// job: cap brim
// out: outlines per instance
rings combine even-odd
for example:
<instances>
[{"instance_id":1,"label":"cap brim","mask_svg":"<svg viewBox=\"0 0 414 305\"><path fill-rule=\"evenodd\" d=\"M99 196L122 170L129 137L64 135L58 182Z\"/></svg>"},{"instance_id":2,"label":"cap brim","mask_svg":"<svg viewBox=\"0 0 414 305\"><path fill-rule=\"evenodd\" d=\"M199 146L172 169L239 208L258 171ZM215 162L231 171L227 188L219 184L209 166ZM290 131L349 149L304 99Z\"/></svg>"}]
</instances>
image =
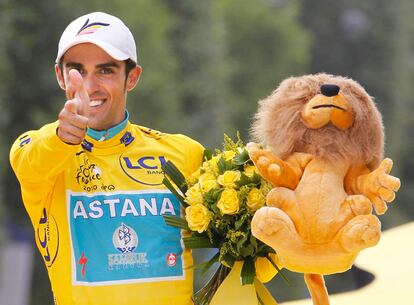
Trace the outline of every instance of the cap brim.
<instances>
[{"instance_id":1,"label":"cap brim","mask_svg":"<svg viewBox=\"0 0 414 305\"><path fill-rule=\"evenodd\" d=\"M122 61L130 58L127 54L124 53L110 45L104 42L100 41L96 39L92 39L82 38L83 39L78 39L72 42L66 46L62 50L58 50L60 51L55 61L57 64L63 56L71 47L84 43L91 43L96 45L102 49L109 55L116 60ZM131 58L132 59L130 60L136 61L135 59Z\"/></svg>"}]
</instances>

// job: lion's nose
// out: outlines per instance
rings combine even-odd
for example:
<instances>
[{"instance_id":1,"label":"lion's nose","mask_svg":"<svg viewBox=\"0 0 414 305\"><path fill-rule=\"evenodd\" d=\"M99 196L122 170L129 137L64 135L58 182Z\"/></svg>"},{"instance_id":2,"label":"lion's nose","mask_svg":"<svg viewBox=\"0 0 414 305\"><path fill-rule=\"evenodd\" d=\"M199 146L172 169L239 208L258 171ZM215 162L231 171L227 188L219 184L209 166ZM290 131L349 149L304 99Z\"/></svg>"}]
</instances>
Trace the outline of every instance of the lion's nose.
<instances>
[{"instance_id":1,"label":"lion's nose","mask_svg":"<svg viewBox=\"0 0 414 305\"><path fill-rule=\"evenodd\" d=\"M321 93L325 96L330 97L335 96L339 93L340 87L334 84L323 84L325 85L321 85L320 90L321 88Z\"/></svg>"}]
</instances>

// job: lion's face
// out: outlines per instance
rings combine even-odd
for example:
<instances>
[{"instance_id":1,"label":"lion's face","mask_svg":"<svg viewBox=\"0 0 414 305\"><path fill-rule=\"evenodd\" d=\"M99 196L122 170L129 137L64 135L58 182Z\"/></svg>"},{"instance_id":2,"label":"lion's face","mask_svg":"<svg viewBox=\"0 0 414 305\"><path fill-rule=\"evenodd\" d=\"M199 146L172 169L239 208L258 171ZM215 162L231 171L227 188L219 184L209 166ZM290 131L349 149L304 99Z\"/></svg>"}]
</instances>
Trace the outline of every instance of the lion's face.
<instances>
[{"instance_id":1,"label":"lion's face","mask_svg":"<svg viewBox=\"0 0 414 305\"><path fill-rule=\"evenodd\" d=\"M252 133L258 141L268 146L282 159L295 152L309 153L317 157L333 160L345 159L357 163L361 163L375 167L382 158L384 137L381 116L372 99L358 83L347 78L325 74L316 74L290 78L283 81L273 93L259 103L259 109L255 116L255 121L252 128Z\"/></svg>"}]
</instances>

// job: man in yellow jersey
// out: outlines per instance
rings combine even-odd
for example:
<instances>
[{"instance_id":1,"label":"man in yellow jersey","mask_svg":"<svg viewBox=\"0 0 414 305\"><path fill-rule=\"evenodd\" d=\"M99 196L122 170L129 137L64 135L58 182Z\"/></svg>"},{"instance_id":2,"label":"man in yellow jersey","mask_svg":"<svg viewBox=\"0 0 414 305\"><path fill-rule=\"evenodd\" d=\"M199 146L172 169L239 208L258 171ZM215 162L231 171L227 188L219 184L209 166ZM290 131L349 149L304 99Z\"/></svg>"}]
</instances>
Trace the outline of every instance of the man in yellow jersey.
<instances>
[{"instance_id":1,"label":"man in yellow jersey","mask_svg":"<svg viewBox=\"0 0 414 305\"><path fill-rule=\"evenodd\" d=\"M10 155L11 164L20 183L24 203L34 227L36 242L47 267L56 305L88 304L105 305L139 304L148 305L191 305L193 275L192 270L187 268L193 264L190 252L183 249L180 230L165 225L162 215L177 215L181 213L179 202L162 184L163 174L160 166L170 159L185 175L189 175L199 167L202 160L203 148L199 143L183 135L164 134L129 122L126 101L127 92L135 88L142 70L137 63L136 47L132 34L122 21L115 17L104 13L96 12L78 18L68 25L60 39L55 69L58 84L66 93L66 100L56 122L44 126L37 130L26 132L14 142Z\"/></svg>"}]
</instances>

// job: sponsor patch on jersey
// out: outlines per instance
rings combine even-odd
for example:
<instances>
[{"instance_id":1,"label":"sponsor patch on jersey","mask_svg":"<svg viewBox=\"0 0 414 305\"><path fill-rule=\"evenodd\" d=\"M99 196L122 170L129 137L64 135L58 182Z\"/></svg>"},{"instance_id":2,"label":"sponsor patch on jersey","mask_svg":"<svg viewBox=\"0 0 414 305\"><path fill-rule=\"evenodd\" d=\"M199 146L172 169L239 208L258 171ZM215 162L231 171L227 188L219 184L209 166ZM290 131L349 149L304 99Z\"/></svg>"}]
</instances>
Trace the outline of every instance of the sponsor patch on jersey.
<instances>
[{"instance_id":1,"label":"sponsor patch on jersey","mask_svg":"<svg viewBox=\"0 0 414 305\"><path fill-rule=\"evenodd\" d=\"M51 267L55 261L58 255L60 242L60 236L58 227L55 218L47 212L48 211L44 208L37 228L36 235L40 251L47 267Z\"/></svg>"},{"instance_id":2,"label":"sponsor patch on jersey","mask_svg":"<svg viewBox=\"0 0 414 305\"><path fill-rule=\"evenodd\" d=\"M137 157L135 156L121 155L119 159L120 166L122 170L128 178L143 185L158 186L162 185L162 181L164 177L163 171L161 167L166 161L165 157L160 155L156 156L143 156Z\"/></svg>"},{"instance_id":3,"label":"sponsor patch on jersey","mask_svg":"<svg viewBox=\"0 0 414 305\"><path fill-rule=\"evenodd\" d=\"M177 255L174 253L168 253L167 256L167 260L166 258L167 265L171 267L175 266L175 265L177 261Z\"/></svg>"},{"instance_id":4,"label":"sponsor patch on jersey","mask_svg":"<svg viewBox=\"0 0 414 305\"><path fill-rule=\"evenodd\" d=\"M75 154L80 158L80 165L76 170L76 174L75 178L77 183L82 187L84 191L88 192L103 191L114 191L116 187L112 184L104 184L102 181L103 173L101 169L99 168L97 164L91 163L86 155L82 152Z\"/></svg>"},{"instance_id":5,"label":"sponsor patch on jersey","mask_svg":"<svg viewBox=\"0 0 414 305\"><path fill-rule=\"evenodd\" d=\"M180 215L180 206L178 201L171 192L164 190L152 190L150 191L113 192L88 194L67 191L67 203L72 249L72 281L74 285L108 285L126 283L161 281L180 279L184 279L184 273L182 257L183 251L181 240L181 231L164 223L163 215ZM170 259L166 265L166 258Z\"/></svg>"}]
</instances>

